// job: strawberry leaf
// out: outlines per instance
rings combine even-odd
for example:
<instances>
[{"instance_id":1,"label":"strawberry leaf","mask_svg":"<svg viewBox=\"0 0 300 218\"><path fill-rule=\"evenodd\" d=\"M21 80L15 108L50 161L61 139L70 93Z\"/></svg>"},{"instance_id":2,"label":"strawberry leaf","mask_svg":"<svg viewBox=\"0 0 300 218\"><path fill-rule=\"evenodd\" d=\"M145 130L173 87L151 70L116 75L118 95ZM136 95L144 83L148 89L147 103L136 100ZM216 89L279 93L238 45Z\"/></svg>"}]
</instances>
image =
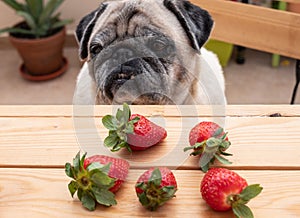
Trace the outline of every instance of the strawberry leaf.
<instances>
[{"instance_id":1,"label":"strawberry leaf","mask_svg":"<svg viewBox=\"0 0 300 218\"><path fill-rule=\"evenodd\" d=\"M105 164L106 165L101 164L98 162L94 162L90 164L87 168L88 171L93 171L91 170L97 169L102 170L100 171L106 174L108 174L109 171L111 166L111 163Z\"/></svg>"},{"instance_id":2,"label":"strawberry leaf","mask_svg":"<svg viewBox=\"0 0 300 218\"><path fill-rule=\"evenodd\" d=\"M223 164L228 165L232 164L233 163L229 161L225 158L217 154L214 155L214 156L219 162Z\"/></svg>"},{"instance_id":3,"label":"strawberry leaf","mask_svg":"<svg viewBox=\"0 0 300 218\"><path fill-rule=\"evenodd\" d=\"M207 172L208 168L209 168L209 164L211 160L214 156L214 153L212 152L206 152L202 154L199 162L201 168L203 172Z\"/></svg>"},{"instance_id":4,"label":"strawberry leaf","mask_svg":"<svg viewBox=\"0 0 300 218\"><path fill-rule=\"evenodd\" d=\"M107 115L102 118L102 122L105 127L110 130L117 130L117 125L116 125L118 122L116 118L114 116L110 115Z\"/></svg>"},{"instance_id":5,"label":"strawberry leaf","mask_svg":"<svg viewBox=\"0 0 300 218\"><path fill-rule=\"evenodd\" d=\"M116 114L116 118L119 122L123 122L123 119L122 121L123 117L123 111L120 109L118 109Z\"/></svg>"},{"instance_id":6,"label":"strawberry leaf","mask_svg":"<svg viewBox=\"0 0 300 218\"><path fill-rule=\"evenodd\" d=\"M111 133L111 130L109 136L106 137L104 141L105 146L110 147L115 147L113 146L117 145L118 141L118 137L117 134Z\"/></svg>"},{"instance_id":7,"label":"strawberry leaf","mask_svg":"<svg viewBox=\"0 0 300 218\"><path fill-rule=\"evenodd\" d=\"M130 134L134 133L134 124L132 122L128 122L127 126L125 127L124 131L126 134Z\"/></svg>"},{"instance_id":8,"label":"strawberry leaf","mask_svg":"<svg viewBox=\"0 0 300 218\"><path fill-rule=\"evenodd\" d=\"M232 156L232 154L224 152L225 151L220 151L220 155L221 154L225 156Z\"/></svg>"},{"instance_id":9,"label":"strawberry leaf","mask_svg":"<svg viewBox=\"0 0 300 218\"><path fill-rule=\"evenodd\" d=\"M262 187L258 184L252 184L254 185L250 185L243 189L243 191L239 194L241 195L239 195L241 199L248 202L250 200L260 194L263 188L264 187Z\"/></svg>"},{"instance_id":10,"label":"strawberry leaf","mask_svg":"<svg viewBox=\"0 0 300 218\"><path fill-rule=\"evenodd\" d=\"M123 113L124 121L128 121L131 115L131 112L129 107L127 103L124 103L123 106Z\"/></svg>"},{"instance_id":11,"label":"strawberry leaf","mask_svg":"<svg viewBox=\"0 0 300 218\"><path fill-rule=\"evenodd\" d=\"M221 140L213 137L209 138L206 142L206 146L210 148L219 147L221 143Z\"/></svg>"},{"instance_id":12,"label":"strawberry leaf","mask_svg":"<svg viewBox=\"0 0 300 218\"><path fill-rule=\"evenodd\" d=\"M91 211L94 211L95 209L96 203L92 196L89 196L91 195L87 192L83 192L82 195L81 199L82 205L86 208Z\"/></svg>"},{"instance_id":13,"label":"strawberry leaf","mask_svg":"<svg viewBox=\"0 0 300 218\"><path fill-rule=\"evenodd\" d=\"M77 182L73 180L74 181L72 181L68 184L68 188L72 197L73 197L75 193L78 189L78 183Z\"/></svg>"},{"instance_id":14,"label":"strawberry leaf","mask_svg":"<svg viewBox=\"0 0 300 218\"><path fill-rule=\"evenodd\" d=\"M160 168L155 168L153 171L149 180L151 183L152 181L154 185L158 187L161 185L162 178L161 173L159 169Z\"/></svg>"},{"instance_id":15,"label":"strawberry leaf","mask_svg":"<svg viewBox=\"0 0 300 218\"><path fill-rule=\"evenodd\" d=\"M208 171L209 167L209 163L205 164L207 165L201 166L201 170L205 173Z\"/></svg>"},{"instance_id":16,"label":"strawberry leaf","mask_svg":"<svg viewBox=\"0 0 300 218\"><path fill-rule=\"evenodd\" d=\"M168 198L174 197L177 190L174 186L164 186L162 189L164 193L165 191L166 195L165 197Z\"/></svg>"},{"instance_id":17,"label":"strawberry leaf","mask_svg":"<svg viewBox=\"0 0 300 218\"><path fill-rule=\"evenodd\" d=\"M78 152L73 160L73 167L75 172L73 173L77 175L80 170L80 152Z\"/></svg>"},{"instance_id":18,"label":"strawberry leaf","mask_svg":"<svg viewBox=\"0 0 300 218\"><path fill-rule=\"evenodd\" d=\"M71 165L70 163L66 163L65 166L65 172L68 177L75 179L74 170L74 169Z\"/></svg>"},{"instance_id":19,"label":"strawberry leaf","mask_svg":"<svg viewBox=\"0 0 300 218\"><path fill-rule=\"evenodd\" d=\"M116 205L117 203L115 199L115 195L111 192L105 189L101 189L95 186L92 189L92 190L97 202L100 204L107 206L109 206Z\"/></svg>"},{"instance_id":20,"label":"strawberry leaf","mask_svg":"<svg viewBox=\"0 0 300 218\"><path fill-rule=\"evenodd\" d=\"M189 150L191 150L195 148L193 146L189 146L187 147L186 147L182 150L185 152Z\"/></svg>"},{"instance_id":21,"label":"strawberry leaf","mask_svg":"<svg viewBox=\"0 0 300 218\"><path fill-rule=\"evenodd\" d=\"M249 207L243 204L239 204L233 207L232 208L233 211L235 215L239 218L252 218L254 217L252 212Z\"/></svg>"},{"instance_id":22,"label":"strawberry leaf","mask_svg":"<svg viewBox=\"0 0 300 218\"><path fill-rule=\"evenodd\" d=\"M133 124L139 121L140 119L140 117L135 117L129 121Z\"/></svg>"},{"instance_id":23,"label":"strawberry leaf","mask_svg":"<svg viewBox=\"0 0 300 218\"><path fill-rule=\"evenodd\" d=\"M145 192L142 192L142 193L138 195L139 200L142 205L148 205L149 203L149 199L147 197Z\"/></svg>"},{"instance_id":24,"label":"strawberry leaf","mask_svg":"<svg viewBox=\"0 0 300 218\"><path fill-rule=\"evenodd\" d=\"M114 179L109 177L108 175L104 173L100 170L99 169L95 169L91 171L90 172L90 179L93 183L94 184L102 188L107 188L107 189L113 186L115 181Z\"/></svg>"},{"instance_id":25,"label":"strawberry leaf","mask_svg":"<svg viewBox=\"0 0 300 218\"><path fill-rule=\"evenodd\" d=\"M212 136L213 137L217 137L221 135L223 131L223 128L219 127L221 128L218 128Z\"/></svg>"},{"instance_id":26,"label":"strawberry leaf","mask_svg":"<svg viewBox=\"0 0 300 218\"><path fill-rule=\"evenodd\" d=\"M78 188L77 192L77 196L80 201L82 200L83 190L80 188Z\"/></svg>"}]
</instances>

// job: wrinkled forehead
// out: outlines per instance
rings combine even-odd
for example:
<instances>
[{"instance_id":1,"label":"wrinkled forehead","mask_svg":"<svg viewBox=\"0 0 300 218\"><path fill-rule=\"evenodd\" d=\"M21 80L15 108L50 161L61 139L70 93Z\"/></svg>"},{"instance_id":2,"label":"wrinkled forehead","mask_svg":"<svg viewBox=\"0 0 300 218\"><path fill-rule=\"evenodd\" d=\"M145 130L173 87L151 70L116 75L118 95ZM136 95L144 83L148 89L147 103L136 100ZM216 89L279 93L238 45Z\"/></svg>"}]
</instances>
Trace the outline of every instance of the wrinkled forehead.
<instances>
[{"instance_id":1,"label":"wrinkled forehead","mask_svg":"<svg viewBox=\"0 0 300 218\"><path fill-rule=\"evenodd\" d=\"M96 34L102 31L106 28L114 28L118 37L120 37L124 34L132 35L134 30L137 26L142 27L152 27L160 30L160 32L166 35L172 36L173 40L184 40L188 41L185 33L177 19L175 15L165 8L163 4L163 0L126 0L122 1L114 1L108 2L107 8L97 21L90 39L94 38Z\"/></svg>"}]
</instances>

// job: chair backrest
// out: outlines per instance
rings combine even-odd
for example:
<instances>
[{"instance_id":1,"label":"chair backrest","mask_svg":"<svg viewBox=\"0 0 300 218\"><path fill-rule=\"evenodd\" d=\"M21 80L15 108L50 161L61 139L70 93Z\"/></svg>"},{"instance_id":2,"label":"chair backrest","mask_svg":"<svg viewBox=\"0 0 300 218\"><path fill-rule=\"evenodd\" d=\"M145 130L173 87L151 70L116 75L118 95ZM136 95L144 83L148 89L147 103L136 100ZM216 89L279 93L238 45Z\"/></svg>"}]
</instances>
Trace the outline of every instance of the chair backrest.
<instances>
[{"instance_id":1,"label":"chair backrest","mask_svg":"<svg viewBox=\"0 0 300 218\"><path fill-rule=\"evenodd\" d=\"M261 7L253 5L245 4L222 0L190 0L195 4L209 11L215 21L215 25L212 33L211 38L263 51L282 55L297 59L300 59L300 14ZM284 0L288 2L300 3L300 0Z\"/></svg>"}]
</instances>

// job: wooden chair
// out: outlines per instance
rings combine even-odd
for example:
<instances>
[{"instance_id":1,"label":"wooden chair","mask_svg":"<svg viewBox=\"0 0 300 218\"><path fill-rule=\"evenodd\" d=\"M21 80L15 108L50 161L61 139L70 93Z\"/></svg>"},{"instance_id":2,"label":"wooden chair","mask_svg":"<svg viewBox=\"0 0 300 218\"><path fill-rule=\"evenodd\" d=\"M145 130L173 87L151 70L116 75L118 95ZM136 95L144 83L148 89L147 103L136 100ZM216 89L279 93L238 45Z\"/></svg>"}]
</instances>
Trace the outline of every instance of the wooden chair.
<instances>
[{"instance_id":1,"label":"wooden chair","mask_svg":"<svg viewBox=\"0 0 300 218\"><path fill-rule=\"evenodd\" d=\"M219 0L190 0L195 4L209 11L215 21L215 26L212 32L211 38L222 41L258 50L290 57L296 59L296 82L291 100L291 104L294 103L299 83L300 83L300 14L272 9L229 1ZM300 3L300 0L283 0L289 2Z\"/></svg>"}]
</instances>

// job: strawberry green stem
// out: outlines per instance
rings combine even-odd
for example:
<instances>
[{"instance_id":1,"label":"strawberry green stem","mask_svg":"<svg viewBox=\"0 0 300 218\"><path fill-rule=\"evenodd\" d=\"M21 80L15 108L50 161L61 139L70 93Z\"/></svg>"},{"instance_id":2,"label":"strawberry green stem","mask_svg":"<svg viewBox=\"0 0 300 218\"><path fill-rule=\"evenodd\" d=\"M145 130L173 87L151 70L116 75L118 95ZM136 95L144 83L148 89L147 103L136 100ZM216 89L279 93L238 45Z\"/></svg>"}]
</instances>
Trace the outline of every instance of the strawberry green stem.
<instances>
[{"instance_id":1,"label":"strawberry green stem","mask_svg":"<svg viewBox=\"0 0 300 218\"><path fill-rule=\"evenodd\" d=\"M250 185L244 188L240 194L233 194L228 196L227 198L227 202L230 206L231 205L233 211L236 216L240 218L253 218L254 216L250 208L247 206L246 205L250 200L260 194L263 188L258 184L253 184L255 185Z\"/></svg>"}]
</instances>

